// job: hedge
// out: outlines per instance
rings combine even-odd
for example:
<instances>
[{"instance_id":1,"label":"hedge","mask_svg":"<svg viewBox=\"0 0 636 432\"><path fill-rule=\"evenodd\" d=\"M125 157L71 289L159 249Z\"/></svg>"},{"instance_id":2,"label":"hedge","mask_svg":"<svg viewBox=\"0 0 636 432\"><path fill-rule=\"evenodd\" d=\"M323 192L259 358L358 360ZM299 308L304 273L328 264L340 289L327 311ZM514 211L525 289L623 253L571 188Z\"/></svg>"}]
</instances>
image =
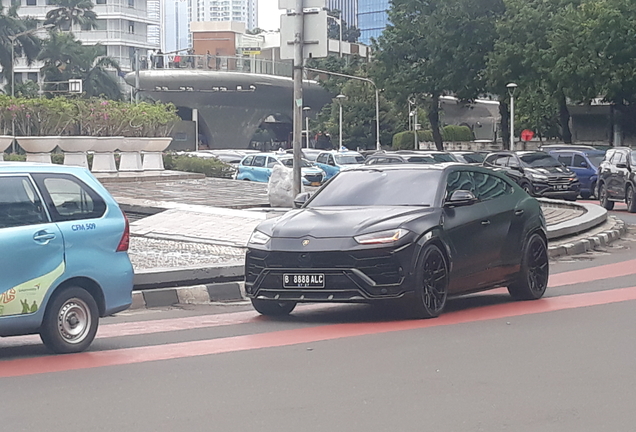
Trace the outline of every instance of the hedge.
<instances>
[{"instance_id":1,"label":"hedge","mask_svg":"<svg viewBox=\"0 0 636 432\"><path fill-rule=\"evenodd\" d=\"M474 136L470 128L466 126L447 125L442 130L442 140L448 142L459 142L472 141L474 140ZM393 136L393 141L392 146L394 150L414 150L414 140L413 131L406 131L398 133ZM433 140L432 130L418 130L418 138L420 142L432 142Z\"/></svg>"}]
</instances>

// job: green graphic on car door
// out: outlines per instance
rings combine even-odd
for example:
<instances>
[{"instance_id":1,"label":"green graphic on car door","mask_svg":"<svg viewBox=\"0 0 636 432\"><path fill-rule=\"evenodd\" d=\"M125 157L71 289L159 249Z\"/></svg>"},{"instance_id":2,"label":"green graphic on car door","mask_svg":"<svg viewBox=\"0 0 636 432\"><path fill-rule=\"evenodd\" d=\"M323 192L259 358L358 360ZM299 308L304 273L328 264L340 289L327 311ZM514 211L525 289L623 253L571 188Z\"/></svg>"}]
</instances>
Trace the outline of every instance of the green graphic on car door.
<instances>
[{"instance_id":1,"label":"green graphic on car door","mask_svg":"<svg viewBox=\"0 0 636 432\"><path fill-rule=\"evenodd\" d=\"M51 287L54 281L60 277L65 272L65 264L63 261L58 267L49 273L18 285L4 292L0 293L0 316L6 316L35 313L41 307L43 299Z\"/></svg>"}]
</instances>

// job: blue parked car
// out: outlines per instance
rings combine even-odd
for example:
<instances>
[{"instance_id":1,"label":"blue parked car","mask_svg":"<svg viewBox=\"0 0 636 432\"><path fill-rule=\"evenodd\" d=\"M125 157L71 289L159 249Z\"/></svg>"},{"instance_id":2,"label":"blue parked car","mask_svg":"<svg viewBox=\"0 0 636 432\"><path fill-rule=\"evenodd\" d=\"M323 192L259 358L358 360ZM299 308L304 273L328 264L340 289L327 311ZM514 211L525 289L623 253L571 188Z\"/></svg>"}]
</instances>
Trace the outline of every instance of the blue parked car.
<instances>
[{"instance_id":1,"label":"blue parked car","mask_svg":"<svg viewBox=\"0 0 636 432\"><path fill-rule=\"evenodd\" d=\"M261 153L245 156L238 165L236 179L260 182L268 182L275 165L280 164L288 168L293 168L293 155L283 152L277 153ZM306 159L302 159L301 171L302 177L302 181L304 185L319 186L325 181L325 172Z\"/></svg>"},{"instance_id":2,"label":"blue parked car","mask_svg":"<svg viewBox=\"0 0 636 432\"><path fill-rule=\"evenodd\" d=\"M39 333L42 340L48 348L57 353L79 352L87 348L93 340L97 331L99 318L127 309L132 301L133 269L127 253L129 241L128 221L118 205L102 185L84 168L54 165L13 162L0 162L0 283L0 337Z\"/></svg>"},{"instance_id":3,"label":"blue parked car","mask_svg":"<svg viewBox=\"0 0 636 432\"><path fill-rule=\"evenodd\" d=\"M325 151L319 154L316 159L316 165L326 173L326 178L327 180L334 176L343 168L360 166L364 164L365 158L360 153L344 148L338 151L334 150L329 151Z\"/></svg>"},{"instance_id":4,"label":"blue parked car","mask_svg":"<svg viewBox=\"0 0 636 432\"><path fill-rule=\"evenodd\" d=\"M581 186L580 194L583 199L588 199L595 194L596 186L598 178L598 169L605 155L605 151L597 150L593 149L567 150L550 150L549 154L576 173Z\"/></svg>"}]
</instances>

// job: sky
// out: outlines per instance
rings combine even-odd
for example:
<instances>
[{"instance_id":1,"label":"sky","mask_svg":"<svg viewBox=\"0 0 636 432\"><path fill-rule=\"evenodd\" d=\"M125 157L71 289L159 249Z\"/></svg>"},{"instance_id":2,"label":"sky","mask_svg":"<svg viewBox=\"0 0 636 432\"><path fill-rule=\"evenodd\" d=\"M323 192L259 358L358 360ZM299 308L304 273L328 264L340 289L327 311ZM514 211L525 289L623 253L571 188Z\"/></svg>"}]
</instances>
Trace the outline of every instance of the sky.
<instances>
[{"instance_id":1,"label":"sky","mask_svg":"<svg viewBox=\"0 0 636 432\"><path fill-rule=\"evenodd\" d=\"M278 8L278 0L258 0L258 27L265 30L275 30L279 29L280 25L280 19L279 17L281 12Z\"/></svg>"}]
</instances>

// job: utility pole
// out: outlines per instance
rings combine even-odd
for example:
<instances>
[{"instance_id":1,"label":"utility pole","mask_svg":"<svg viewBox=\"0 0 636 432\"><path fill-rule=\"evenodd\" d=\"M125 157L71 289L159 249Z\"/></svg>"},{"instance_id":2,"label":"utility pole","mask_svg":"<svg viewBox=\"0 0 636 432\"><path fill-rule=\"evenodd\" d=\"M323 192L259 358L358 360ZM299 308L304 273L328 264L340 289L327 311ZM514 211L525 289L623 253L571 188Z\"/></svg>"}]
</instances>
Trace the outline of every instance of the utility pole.
<instances>
[{"instance_id":1,"label":"utility pole","mask_svg":"<svg viewBox=\"0 0 636 432\"><path fill-rule=\"evenodd\" d=\"M303 67L304 29L303 6L303 0L296 0L295 5L294 27L295 31L294 46L293 75L294 104L293 105L293 195L296 196L301 192L301 157L302 123L303 93L302 85Z\"/></svg>"}]
</instances>

